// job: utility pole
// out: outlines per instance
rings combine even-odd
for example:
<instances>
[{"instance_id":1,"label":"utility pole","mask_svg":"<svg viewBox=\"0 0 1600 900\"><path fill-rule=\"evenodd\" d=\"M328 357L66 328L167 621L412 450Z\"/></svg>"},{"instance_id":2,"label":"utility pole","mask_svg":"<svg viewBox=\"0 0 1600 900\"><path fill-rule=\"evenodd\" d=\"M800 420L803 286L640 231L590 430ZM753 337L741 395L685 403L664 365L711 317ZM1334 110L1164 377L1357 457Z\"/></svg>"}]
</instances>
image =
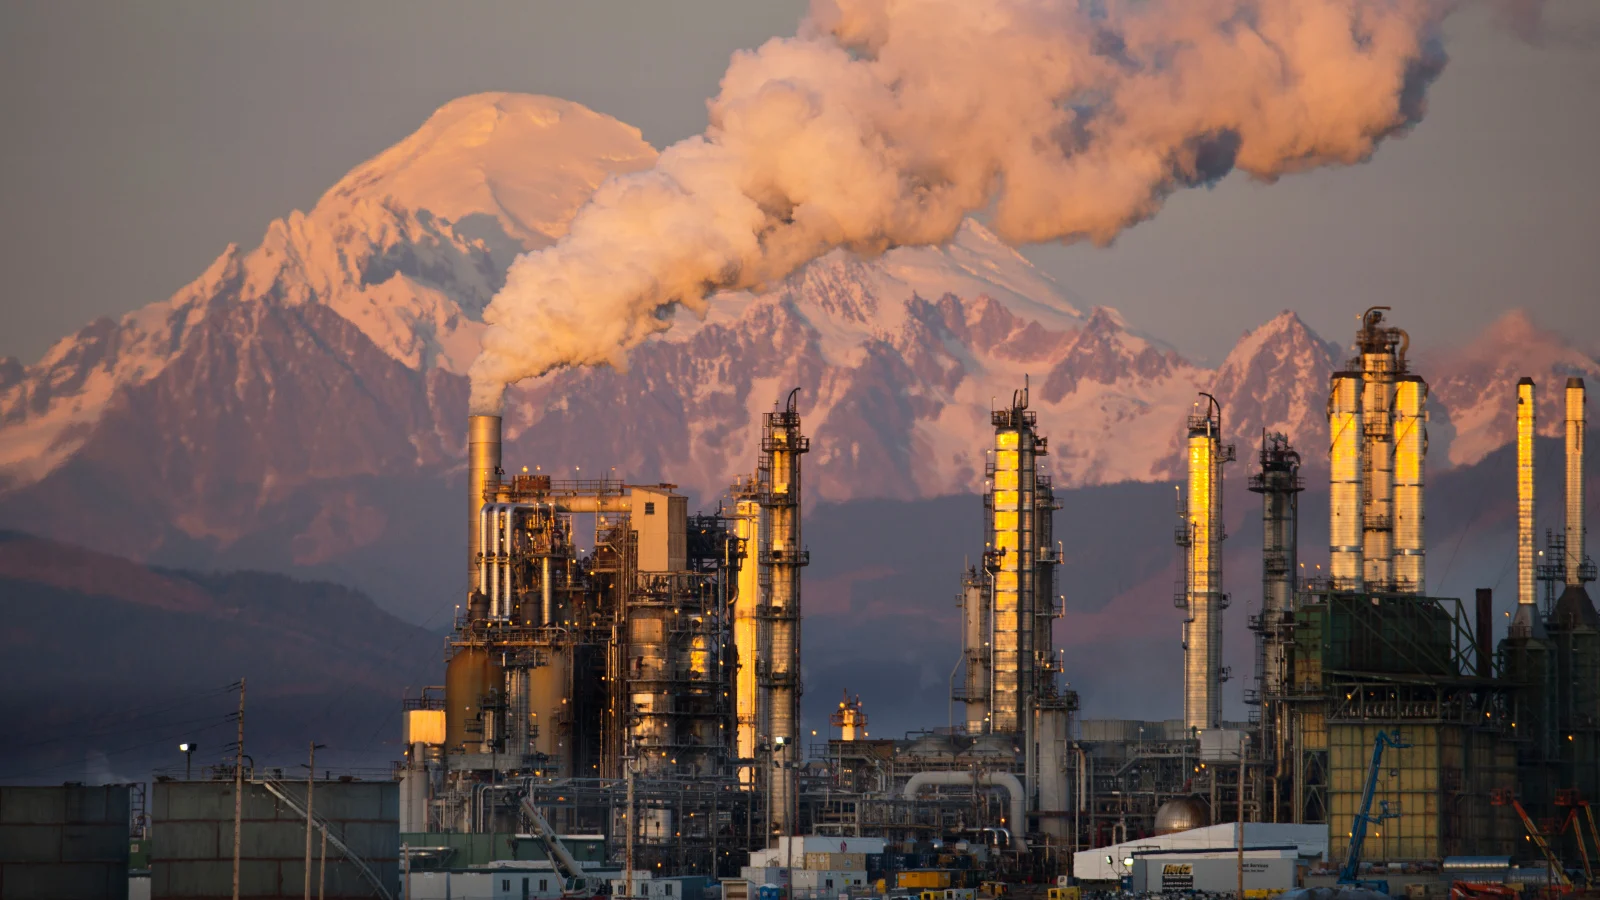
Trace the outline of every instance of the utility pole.
<instances>
[{"instance_id":1,"label":"utility pole","mask_svg":"<svg viewBox=\"0 0 1600 900\"><path fill-rule=\"evenodd\" d=\"M303 894L304 900L311 900L312 837L313 831L313 809L315 770L315 750L324 746L311 741L309 750L306 809L305 848L304 891Z\"/></svg>"},{"instance_id":2,"label":"utility pole","mask_svg":"<svg viewBox=\"0 0 1600 900\"><path fill-rule=\"evenodd\" d=\"M628 753L624 756L626 787L626 808L625 817L627 828L625 840L625 881L626 897L630 900L634 897L634 843L637 824L635 813L635 768L636 752L630 739Z\"/></svg>"},{"instance_id":3,"label":"utility pole","mask_svg":"<svg viewBox=\"0 0 1600 900\"><path fill-rule=\"evenodd\" d=\"M1238 764L1237 809L1237 833L1236 837L1238 880L1238 900L1245 900L1244 875L1244 845L1246 756L1248 737L1241 732L1240 739Z\"/></svg>"},{"instance_id":4,"label":"utility pole","mask_svg":"<svg viewBox=\"0 0 1600 900\"><path fill-rule=\"evenodd\" d=\"M233 845L232 900L240 900L240 876L243 778L245 693L246 689L245 679L241 677L239 684L239 703L237 715L237 740L236 749Z\"/></svg>"}]
</instances>

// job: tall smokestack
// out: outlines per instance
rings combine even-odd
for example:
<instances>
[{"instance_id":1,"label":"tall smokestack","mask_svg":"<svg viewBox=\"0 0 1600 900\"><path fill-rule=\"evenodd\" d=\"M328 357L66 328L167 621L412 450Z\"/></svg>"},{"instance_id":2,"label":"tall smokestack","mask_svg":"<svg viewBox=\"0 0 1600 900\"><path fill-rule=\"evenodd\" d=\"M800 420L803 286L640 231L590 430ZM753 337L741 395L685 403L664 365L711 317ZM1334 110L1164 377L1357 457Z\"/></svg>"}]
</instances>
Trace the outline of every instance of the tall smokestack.
<instances>
[{"instance_id":1,"label":"tall smokestack","mask_svg":"<svg viewBox=\"0 0 1600 900\"><path fill-rule=\"evenodd\" d=\"M1584 515L1585 491L1584 487L1585 383L1581 377L1568 377L1565 390L1565 450L1566 454L1565 515L1565 583L1570 586L1580 586L1584 581L1593 579L1593 572L1585 572L1586 546Z\"/></svg>"},{"instance_id":2,"label":"tall smokestack","mask_svg":"<svg viewBox=\"0 0 1600 900\"><path fill-rule=\"evenodd\" d=\"M1534 380L1524 376L1517 385L1516 432L1518 520L1517 540L1518 604L1512 627L1525 634L1541 631L1536 606L1535 523L1536 509L1534 450L1536 432L1536 392Z\"/></svg>"},{"instance_id":3,"label":"tall smokestack","mask_svg":"<svg viewBox=\"0 0 1600 900\"><path fill-rule=\"evenodd\" d=\"M468 519L469 593L479 589L479 572L482 537L480 533L480 511L484 503L490 500L486 495L500 480L502 457L502 420L500 416L483 414L469 416L468 457L469 502Z\"/></svg>"},{"instance_id":4,"label":"tall smokestack","mask_svg":"<svg viewBox=\"0 0 1600 900\"><path fill-rule=\"evenodd\" d=\"M1330 440L1330 561L1329 574L1332 587L1337 590L1361 591L1364 583L1363 554L1362 374L1357 371L1342 371L1332 376L1328 408Z\"/></svg>"},{"instance_id":5,"label":"tall smokestack","mask_svg":"<svg viewBox=\"0 0 1600 900\"><path fill-rule=\"evenodd\" d=\"M1403 375L1396 385L1394 408L1393 576L1397 591L1418 594L1426 593L1424 483L1427 440L1425 403L1428 393L1428 385L1417 375Z\"/></svg>"},{"instance_id":6,"label":"tall smokestack","mask_svg":"<svg viewBox=\"0 0 1600 900\"><path fill-rule=\"evenodd\" d=\"M1206 406L1203 411L1188 417L1188 489L1180 546L1185 547L1184 562L1186 617L1184 627L1184 723L1186 730L1217 728L1221 723L1221 614L1223 606L1221 541L1225 538L1222 516L1223 463L1232 458L1232 447L1221 446L1221 405L1209 394L1204 394Z\"/></svg>"}]
</instances>

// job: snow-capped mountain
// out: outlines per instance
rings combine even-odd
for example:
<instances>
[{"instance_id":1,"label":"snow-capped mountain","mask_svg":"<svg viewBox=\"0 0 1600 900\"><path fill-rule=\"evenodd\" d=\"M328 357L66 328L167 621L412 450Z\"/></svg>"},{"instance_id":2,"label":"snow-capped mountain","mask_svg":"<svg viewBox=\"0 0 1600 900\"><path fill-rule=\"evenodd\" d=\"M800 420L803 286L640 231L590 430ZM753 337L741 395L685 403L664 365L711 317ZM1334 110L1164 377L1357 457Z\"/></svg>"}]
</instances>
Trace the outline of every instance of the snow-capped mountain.
<instances>
[{"instance_id":1,"label":"snow-capped mountain","mask_svg":"<svg viewBox=\"0 0 1600 900\"><path fill-rule=\"evenodd\" d=\"M101 318L54 345L33 367L0 360L0 485L34 483L80 451L118 391L150 382L192 344L198 326L234 305L263 303L277 307L320 304L357 328L379 350L412 370L462 372L476 354L483 308L501 285L506 269L517 254L549 244L563 234L573 213L608 174L648 167L656 155L635 129L565 100L507 94L465 97L440 109L413 135L349 173L307 213L296 212L270 223L259 247L247 252L231 244L203 274L169 299L129 313L119 321Z\"/></svg>"},{"instance_id":2,"label":"snow-capped mountain","mask_svg":"<svg viewBox=\"0 0 1600 900\"><path fill-rule=\"evenodd\" d=\"M272 222L256 249L228 248L200 277L169 299L67 336L34 365L0 360L0 521L141 558L183 558L241 548L297 566L332 566L378 550L426 513L404 498L441 487L461 472L467 387L463 373L475 353L483 311L516 254L550 244L604 177L648 165L656 154L631 127L563 100L489 93L452 101L413 135L349 173L310 210ZM1178 476L1183 421L1203 389L1217 394L1242 458L1263 429L1288 432L1311 462L1325 445L1326 378L1343 354L1287 312L1246 335L1216 370L1186 359L1155 337L1132 330L1114 310L1085 306L974 221L947 247L897 249L869 261L840 252L822 258L765 294L718 296L703 320L683 312L672 329L633 352L627 373L604 368L558 372L509 393L507 462L677 483L709 505L756 458L758 415L797 386L811 442L807 494L823 499L920 498L980 490L990 411L1025 385L1050 445L1049 469L1063 488ZM1530 326L1503 323L1472 348L1415 365L1434 385L1435 428L1454 430L1440 463L1473 461L1505 441L1496 400L1525 366L1538 379L1600 370L1593 359Z\"/></svg>"}]
</instances>

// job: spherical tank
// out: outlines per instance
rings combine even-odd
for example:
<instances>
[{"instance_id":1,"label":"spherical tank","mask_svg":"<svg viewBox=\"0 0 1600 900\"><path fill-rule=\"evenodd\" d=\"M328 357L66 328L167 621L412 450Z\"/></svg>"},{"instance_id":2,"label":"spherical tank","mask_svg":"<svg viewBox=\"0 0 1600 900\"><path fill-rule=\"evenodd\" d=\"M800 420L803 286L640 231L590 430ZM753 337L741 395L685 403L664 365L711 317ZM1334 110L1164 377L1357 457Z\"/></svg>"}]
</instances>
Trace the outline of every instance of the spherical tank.
<instances>
[{"instance_id":1,"label":"spherical tank","mask_svg":"<svg viewBox=\"0 0 1600 900\"><path fill-rule=\"evenodd\" d=\"M468 752L474 752L491 731L487 723L481 723L480 714L486 698L503 690L503 669L492 660L488 649L469 647L460 650L448 663L446 675L446 747L452 752L459 752L464 744Z\"/></svg>"},{"instance_id":2,"label":"spherical tank","mask_svg":"<svg viewBox=\"0 0 1600 900\"><path fill-rule=\"evenodd\" d=\"M1209 817L1203 804L1194 797L1179 797L1165 802L1157 811L1154 825L1156 834L1161 835L1203 827L1207 824Z\"/></svg>"},{"instance_id":3,"label":"spherical tank","mask_svg":"<svg viewBox=\"0 0 1600 900\"><path fill-rule=\"evenodd\" d=\"M531 726L535 731L533 746L536 752L544 754L550 758L552 765L564 774L570 774L570 749L567 745L567 733L564 727L570 716L569 680L568 676L569 658L567 649L557 648L550 653L547 664L529 670L529 703Z\"/></svg>"}]
</instances>

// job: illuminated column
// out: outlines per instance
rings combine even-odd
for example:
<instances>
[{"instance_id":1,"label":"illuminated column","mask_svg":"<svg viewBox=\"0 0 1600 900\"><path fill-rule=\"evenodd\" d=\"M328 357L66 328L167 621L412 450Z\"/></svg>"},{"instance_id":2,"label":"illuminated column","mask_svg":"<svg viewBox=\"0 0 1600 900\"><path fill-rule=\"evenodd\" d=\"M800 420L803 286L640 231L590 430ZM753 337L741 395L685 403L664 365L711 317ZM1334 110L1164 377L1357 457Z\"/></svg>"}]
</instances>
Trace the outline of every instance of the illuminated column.
<instances>
[{"instance_id":1,"label":"illuminated column","mask_svg":"<svg viewBox=\"0 0 1600 900\"><path fill-rule=\"evenodd\" d=\"M767 689L761 685L757 672L770 664L770 640L762 641L765 634L760 616L766 593L766 568L760 562L765 531L762 527L764 513L757 500L737 500L735 526L745 554L739 573L734 612L734 640L738 664L735 687L736 709L736 752L739 759L758 760L759 733L765 716ZM750 769L741 769L741 782L747 786L759 783Z\"/></svg>"},{"instance_id":2,"label":"illuminated column","mask_svg":"<svg viewBox=\"0 0 1600 900\"><path fill-rule=\"evenodd\" d=\"M1518 521L1518 606L1516 624L1531 625L1537 618L1534 611L1536 600L1535 531L1536 502L1534 474L1534 455L1536 431L1536 405L1535 384L1531 378L1524 377L1518 381L1516 429Z\"/></svg>"},{"instance_id":3,"label":"illuminated column","mask_svg":"<svg viewBox=\"0 0 1600 900\"><path fill-rule=\"evenodd\" d=\"M769 531L768 550L762 560L771 564L770 604L771 665L767 677L770 694L767 735L772 745L770 816L775 832L781 836L793 835L798 825L798 767L801 757L798 738L799 702L802 691L800 664L801 569L810 562L801 534L801 455L809 451L809 440L801 432L796 390L791 392L784 410L767 414L762 449L770 476L770 488L763 497Z\"/></svg>"},{"instance_id":4,"label":"illuminated column","mask_svg":"<svg viewBox=\"0 0 1600 900\"><path fill-rule=\"evenodd\" d=\"M1363 537L1362 385L1360 372L1336 372L1332 377L1329 402L1330 464L1330 585L1337 590L1359 591L1363 589L1362 541Z\"/></svg>"},{"instance_id":5,"label":"illuminated column","mask_svg":"<svg viewBox=\"0 0 1600 900\"><path fill-rule=\"evenodd\" d=\"M1225 600L1222 585L1221 542L1224 538L1222 516L1222 464L1232 455L1221 446L1221 407L1208 394L1204 412L1188 418L1188 487L1181 544L1185 549L1184 700L1185 728L1213 729L1220 724L1221 641L1221 614Z\"/></svg>"},{"instance_id":6,"label":"illuminated column","mask_svg":"<svg viewBox=\"0 0 1600 900\"><path fill-rule=\"evenodd\" d=\"M1418 376L1403 376L1396 385L1394 412L1394 456L1393 471L1394 485L1393 576L1398 592L1425 594L1425 534L1424 483L1427 440L1425 403L1428 392L1427 384Z\"/></svg>"},{"instance_id":7,"label":"illuminated column","mask_svg":"<svg viewBox=\"0 0 1600 900\"><path fill-rule=\"evenodd\" d=\"M1585 492L1583 479L1585 431L1585 385L1583 379L1569 376L1565 391L1565 450L1566 454L1565 489L1565 582L1569 585L1581 585L1584 581L1593 579L1593 571L1585 571L1586 549L1584 514Z\"/></svg>"},{"instance_id":8,"label":"illuminated column","mask_svg":"<svg viewBox=\"0 0 1600 900\"><path fill-rule=\"evenodd\" d=\"M1030 597L1034 574L1033 557L1033 485L1034 467L1031 416L1015 406L1003 412L1006 420L996 430L990 504L992 511L989 568L992 581L993 638L992 647L991 730L999 732L1015 732L1021 728L1024 664L1031 656L1031 620L1023 609L1024 599Z\"/></svg>"},{"instance_id":9,"label":"illuminated column","mask_svg":"<svg viewBox=\"0 0 1600 900\"><path fill-rule=\"evenodd\" d=\"M1362 541L1363 580L1370 590L1388 590L1392 584L1394 463L1392 405L1394 385L1394 358L1392 348L1380 337L1362 348L1362 407L1364 507Z\"/></svg>"}]
</instances>

